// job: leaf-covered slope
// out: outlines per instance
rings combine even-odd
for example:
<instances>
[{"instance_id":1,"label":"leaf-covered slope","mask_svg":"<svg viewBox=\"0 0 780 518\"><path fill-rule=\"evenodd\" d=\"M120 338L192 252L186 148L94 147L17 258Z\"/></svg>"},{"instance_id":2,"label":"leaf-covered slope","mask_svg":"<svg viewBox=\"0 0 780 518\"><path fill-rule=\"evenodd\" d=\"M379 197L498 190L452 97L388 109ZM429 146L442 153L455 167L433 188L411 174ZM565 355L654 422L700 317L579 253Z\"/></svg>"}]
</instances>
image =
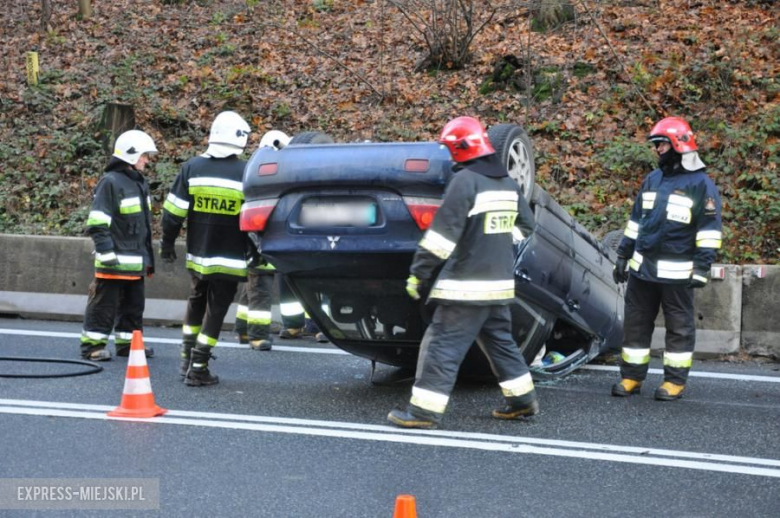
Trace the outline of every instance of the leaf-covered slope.
<instances>
[{"instance_id":1,"label":"leaf-covered slope","mask_svg":"<svg viewBox=\"0 0 780 518\"><path fill-rule=\"evenodd\" d=\"M8 7L0 21L3 70L7 71L0 86L0 231L45 234L80 234L93 188L107 159L97 124L108 101L133 105L138 126L153 135L161 152L151 173L157 210L181 162L202 151L211 120L221 109L239 110L254 128L249 150L253 150L263 132L274 127L291 134L319 128L339 140L430 140L454 115L475 114L487 124L515 122L526 126L535 143L539 182L597 235L622 226L641 178L652 168L654 157L644 139L653 122L664 115L683 115L694 125L703 157L723 194L726 241L721 261L777 263L780 210L777 141L780 128L777 82L778 30L772 4L750 1L657 2L575 1L577 19L549 33L532 32L523 2L491 2L502 7L472 43L472 61L462 70L415 70L427 48L417 32L389 2L378 0L253 0L185 1L164 6L160 0L93 0L94 18L77 21L75 1L54 0L49 32L40 30L40 0L17 0ZM36 88L26 85L25 52L39 52L42 79ZM477 13L479 23L488 17L484 8Z\"/></svg>"}]
</instances>

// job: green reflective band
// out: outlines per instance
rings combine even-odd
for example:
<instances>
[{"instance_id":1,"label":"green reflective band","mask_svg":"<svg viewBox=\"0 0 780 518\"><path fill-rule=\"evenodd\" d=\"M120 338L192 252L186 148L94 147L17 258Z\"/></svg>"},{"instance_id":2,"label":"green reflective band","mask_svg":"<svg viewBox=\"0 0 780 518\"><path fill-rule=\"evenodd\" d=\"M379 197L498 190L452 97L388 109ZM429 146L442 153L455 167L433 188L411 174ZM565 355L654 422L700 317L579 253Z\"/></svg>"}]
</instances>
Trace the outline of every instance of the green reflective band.
<instances>
[{"instance_id":1,"label":"green reflective band","mask_svg":"<svg viewBox=\"0 0 780 518\"><path fill-rule=\"evenodd\" d=\"M117 345L121 345L130 344L131 342L131 340L129 340L115 339L115 344Z\"/></svg>"},{"instance_id":2,"label":"green reflective band","mask_svg":"<svg viewBox=\"0 0 780 518\"><path fill-rule=\"evenodd\" d=\"M648 364L650 360L650 355L648 351L646 354L632 354L623 349L621 353L621 357L624 362L630 364L637 365L641 365Z\"/></svg>"},{"instance_id":3,"label":"green reflective band","mask_svg":"<svg viewBox=\"0 0 780 518\"><path fill-rule=\"evenodd\" d=\"M271 321L271 311L248 311L248 323L254 325L270 325Z\"/></svg>"},{"instance_id":4,"label":"green reflective band","mask_svg":"<svg viewBox=\"0 0 780 518\"><path fill-rule=\"evenodd\" d=\"M186 268L194 271L203 275L222 274L231 275L239 277L246 277L247 272L246 268L232 268L220 265L202 266L190 260L186 261Z\"/></svg>"},{"instance_id":5,"label":"green reflective band","mask_svg":"<svg viewBox=\"0 0 780 518\"><path fill-rule=\"evenodd\" d=\"M197 335L200 331L202 326L195 326L183 325L182 328L182 333L185 335Z\"/></svg>"},{"instance_id":6,"label":"green reflective band","mask_svg":"<svg viewBox=\"0 0 780 518\"><path fill-rule=\"evenodd\" d=\"M663 365L666 367L686 369L690 369L692 365L692 353L668 353L664 352Z\"/></svg>"},{"instance_id":7,"label":"green reflective band","mask_svg":"<svg viewBox=\"0 0 780 518\"><path fill-rule=\"evenodd\" d=\"M163 209L166 211L176 216L183 218L187 217L188 213L188 209L182 209L178 207L171 202L167 200L164 202Z\"/></svg>"},{"instance_id":8,"label":"green reflective band","mask_svg":"<svg viewBox=\"0 0 780 518\"><path fill-rule=\"evenodd\" d=\"M255 267L256 270L267 271L275 271L276 269L272 264L268 263Z\"/></svg>"},{"instance_id":9,"label":"green reflective band","mask_svg":"<svg viewBox=\"0 0 780 518\"><path fill-rule=\"evenodd\" d=\"M143 268L143 263L122 264L116 265L105 265L100 261L96 259L94 263L95 268L115 270L115 271L132 272L142 272Z\"/></svg>"},{"instance_id":10,"label":"green reflective band","mask_svg":"<svg viewBox=\"0 0 780 518\"><path fill-rule=\"evenodd\" d=\"M136 205L133 205L124 207L120 207L120 214L130 214L139 213L143 210L140 204Z\"/></svg>"},{"instance_id":11,"label":"green reflective band","mask_svg":"<svg viewBox=\"0 0 780 518\"><path fill-rule=\"evenodd\" d=\"M216 338L212 338L208 336L201 333L201 334L198 335L197 339L198 343L206 345L213 347L217 345L217 340Z\"/></svg>"},{"instance_id":12,"label":"green reflective band","mask_svg":"<svg viewBox=\"0 0 780 518\"><path fill-rule=\"evenodd\" d=\"M80 343L82 344L93 345L106 345L108 340L109 339L93 339L83 335L80 338Z\"/></svg>"},{"instance_id":13,"label":"green reflective band","mask_svg":"<svg viewBox=\"0 0 780 518\"><path fill-rule=\"evenodd\" d=\"M87 220L86 225L89 226L104 226L109 227L110 225L110 221L106 221L101 219L95 219L91 218Z\"/></svg>"},{"instance_id":14,"label":"green reflective band","mask_svg":"<svg viewBox=\"0 0 780 518\"><path fill-rule=\"evenodd\" d=\"M236 319L247 320L248 312L248 307L244 305L238 305L237 308Z\"/></svg>"}]
</instances>

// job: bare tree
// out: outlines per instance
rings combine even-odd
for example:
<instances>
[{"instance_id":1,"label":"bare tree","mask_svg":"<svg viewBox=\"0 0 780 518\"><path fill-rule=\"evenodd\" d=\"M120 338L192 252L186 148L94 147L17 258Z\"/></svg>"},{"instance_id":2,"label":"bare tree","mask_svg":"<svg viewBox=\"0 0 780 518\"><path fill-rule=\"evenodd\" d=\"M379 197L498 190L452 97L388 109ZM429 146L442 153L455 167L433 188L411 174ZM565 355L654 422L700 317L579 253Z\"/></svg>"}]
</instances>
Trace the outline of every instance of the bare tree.
<instances>
[{"instance_id":1,"label":"bare tree","mask_svg":"<svg viewBox=\"0 0 780 518\"><path fill-rule=\"evenodd\" d=\"M78 0L78 14L80 19L86 19L92 16L93 12L91 4L91 0Z\"/></svg>"},{"instance_id":2,"label":"bare tree","mask_svg":"<svg viewBox=\"0 0 780 518\"><path fill-rule=\"evenodd\" d=\"M497 10L489 1L477 2L470 0L387 0L389 4L397 8L424 40L429 53L416 65L418 70L434 67L444 67L454 69L462 68L470 59L470 46L475 37L495 17Z\"/></svg>"},{"instance_id":3,"label":"bare tree","mask_svg":"<svg viewBox=\"0 0 780 518\"><path fill-rule=\"evenodd\" d=\"M51 0L41 0L42 13L41 16L41 30L45 32L48 30L52 14Z\"/></svg>"}]
</instances>

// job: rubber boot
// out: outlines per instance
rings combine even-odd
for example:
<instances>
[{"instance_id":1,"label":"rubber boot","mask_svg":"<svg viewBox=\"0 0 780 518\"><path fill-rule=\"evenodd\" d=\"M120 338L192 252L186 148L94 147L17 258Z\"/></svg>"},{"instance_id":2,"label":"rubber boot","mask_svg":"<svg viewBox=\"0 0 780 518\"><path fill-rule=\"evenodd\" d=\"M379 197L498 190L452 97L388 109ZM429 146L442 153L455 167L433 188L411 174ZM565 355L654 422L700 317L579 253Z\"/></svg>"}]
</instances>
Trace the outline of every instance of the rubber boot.
<instances>
[{"instance_id":1,"label":"rubber boot","mask_svg":"<svg viewBox=\"0 0 780 518\"><path fill-rule=\"evenodd\" d=\"M268 351L272 350L273 341L269 338L270 339L252 340L249 343L251 349L261 351Z\"/></svg>"},{"instance_id":2,"label":"rubber boot","mask_svg":"<svg viewBox=\"0 0 780 518\"><path fill-rule=\"evenodd\" d=\"M99 347L101 348L94 349L88 352L82 354L82 358L86 360L93 361L110 361L112 357L110 352L104 347Z\"/></svg>"},{"instance_id":3,"label":"rubber boot","mask_svg":"<svg viewBox=\"0 0 780 518\"><path fill-rule=\"evenodd\" d=\"M217 384L219 380L218 376L212 375L208 368L208 363L210 358L216 358L211 353L211 349L205 349L193 348L191 351L191 362L184 381L187 386L205 386Z\"/></svg>"},{"instance_id":4,"label":"rubber boot","mask_svg":"<svg viewBox=\"0 0 780 518\"><path fill-rule=\"evenodd\" d=\"M497 419L508 420L521 420L535 415L539 413L539 402L535 399L527 404L520 406L510 405L508 404L500 409L496 409L492 411L492 416Z\"/></svg>"},{"instance_id":5,"label":"rubber boot","mask_svg":"<svg viewBox=\"0 0 780 518\"><path fill-rule=\"evenodd\" d=\"M180 366L180 377L185 378L189 369L191 361L191 352L194 347L192 343L182 343L181 348L180 355L181 359Z\"/></svg>"},{"instance_id":6,"label":"rubber boot","mask_svg":"<svg viewBox=\"0 0 780 518\"><path fill-rule=\"evenodd\" d=\"M387 418L389 422L399 427L406 428L435 429L438 427L442 414L425 410L414 405L410 404L407 409L395 408L389 413Z\"/></svg>"},{"instance_id":7,"label":"rubber boot","mask_svg":"<svg viewBox=\"0 0 780 518\"><path fill-rule=\"evenodd\" d=\"M679 385L665 380L662 385L655 391L655 399L662 401L671 401L682 398L685 390L685 385Z\"/></svg>"},{"instance_id":8,"label":"rubber boot","mask_svg":"<svg viewBox=\"0 0 780 518\"><path fill-rule=\"evenodd\" d=\"M630 379L624 378L618 383L612 386L611 395L618 397L627 397L633 394L638 394L641 389L642 382Z\"/></svg>"}]
</instances>

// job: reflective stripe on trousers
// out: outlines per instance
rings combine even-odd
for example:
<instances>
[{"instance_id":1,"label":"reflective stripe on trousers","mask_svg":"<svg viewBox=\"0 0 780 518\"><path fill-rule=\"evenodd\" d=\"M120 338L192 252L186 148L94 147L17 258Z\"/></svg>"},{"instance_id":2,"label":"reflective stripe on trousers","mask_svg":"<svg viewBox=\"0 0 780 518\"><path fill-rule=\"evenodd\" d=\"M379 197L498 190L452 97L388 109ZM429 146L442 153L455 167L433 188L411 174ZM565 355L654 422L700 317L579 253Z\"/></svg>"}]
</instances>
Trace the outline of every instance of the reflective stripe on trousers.
<instances>
[{"instance_id":1,"label":"reflective stripe on trousers","mask_svg":"<svg viewBox=\"0 0 780 518\"><path fill-rule=\"evenodd\" d=\"M666 329L664 363L664 377L666 381L685 385L692 362L692 355L695 345L695 329L693 299L693 290L686 285L678 284L668 284L645 281L630 274L625 299L624 341L621 356L621 377L641 381L645 379L649 364L649 355L655 322L659 309L663 310Z\"/></svg>"}]
</instances>

